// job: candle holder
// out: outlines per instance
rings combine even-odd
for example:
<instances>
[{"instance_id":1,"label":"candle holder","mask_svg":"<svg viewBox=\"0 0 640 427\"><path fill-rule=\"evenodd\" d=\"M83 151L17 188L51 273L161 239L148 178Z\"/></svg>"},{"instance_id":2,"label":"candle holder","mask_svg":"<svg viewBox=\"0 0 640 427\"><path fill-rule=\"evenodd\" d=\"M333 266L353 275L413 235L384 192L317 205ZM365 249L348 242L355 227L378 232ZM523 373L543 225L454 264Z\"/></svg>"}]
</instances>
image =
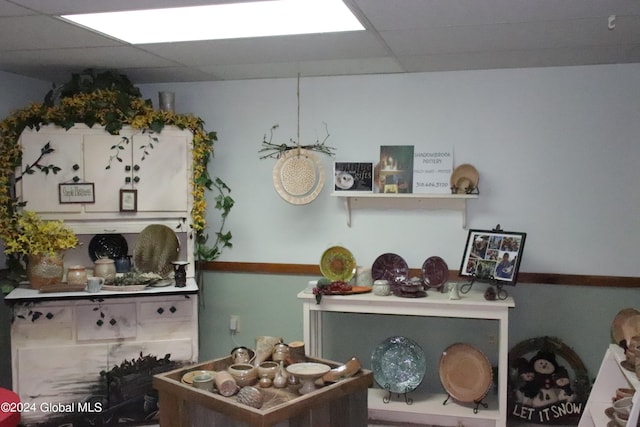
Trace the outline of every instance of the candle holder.
<instances>
[{"instance_id":1,"label":"candle holder","mask_svg":"<svg viewBox=\"0 0 640 427\"><path fill-rule=\"evenodd\" d=\"M172 263L174 267L174 271L175 287L186 287L186 267L189 263L185 261L173 261Z\"/></svg>"}]
</instances>

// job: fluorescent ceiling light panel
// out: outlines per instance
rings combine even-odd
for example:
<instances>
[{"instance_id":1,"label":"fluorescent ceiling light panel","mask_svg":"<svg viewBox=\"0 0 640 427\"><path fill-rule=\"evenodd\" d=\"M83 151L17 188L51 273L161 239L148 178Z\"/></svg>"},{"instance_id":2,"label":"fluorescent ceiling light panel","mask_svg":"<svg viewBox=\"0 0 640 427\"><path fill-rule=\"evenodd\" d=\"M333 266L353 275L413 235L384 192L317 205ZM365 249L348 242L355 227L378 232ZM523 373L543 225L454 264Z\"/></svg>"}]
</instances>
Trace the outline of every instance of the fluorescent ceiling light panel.
<instances>
[{"instance_id":1,"label":"fluorescent ceiling light panel","mask_svg":"<svg viewBox=\"0 0 640 427\"><path fill-rule=\"evenodd\" d=\"M272 0L265 1L186 7L70 15L63 15L61 18L132 44L157 43L202 40L260 37L280 35L305 34L364 30L364 27L341 0Z\"/></svg>"}]
</instances>

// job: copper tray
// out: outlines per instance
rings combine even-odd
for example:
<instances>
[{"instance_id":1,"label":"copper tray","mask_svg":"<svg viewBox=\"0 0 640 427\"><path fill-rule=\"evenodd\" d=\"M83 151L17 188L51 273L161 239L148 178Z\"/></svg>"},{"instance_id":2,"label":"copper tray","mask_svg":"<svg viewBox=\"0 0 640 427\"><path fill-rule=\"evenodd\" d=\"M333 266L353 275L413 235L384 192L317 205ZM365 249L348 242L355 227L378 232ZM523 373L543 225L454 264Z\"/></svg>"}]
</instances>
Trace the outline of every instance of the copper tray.
<instances>
[{"instance_id":1,"label":"copper tray","mask_svg":"<svg viewBox=\"0 0 640 427\"><path fill-rule=\"evenodd\" d=\"M439 365L439 374L441 382L448 394L457 401L465 403L480 402L486 395L491 387L493 375L492 367L487 357L480 350L469 344L462 343L458 343L450 346L442 353Z\"/></svg>"}]
</instances>

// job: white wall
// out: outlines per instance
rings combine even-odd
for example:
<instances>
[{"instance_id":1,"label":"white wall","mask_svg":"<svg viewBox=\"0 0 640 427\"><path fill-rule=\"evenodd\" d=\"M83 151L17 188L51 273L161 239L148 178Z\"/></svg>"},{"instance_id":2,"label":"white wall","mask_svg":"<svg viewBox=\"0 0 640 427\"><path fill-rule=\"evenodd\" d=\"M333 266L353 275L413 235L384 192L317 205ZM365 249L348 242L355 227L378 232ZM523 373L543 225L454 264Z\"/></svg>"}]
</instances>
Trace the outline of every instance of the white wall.
<instances>
[{"instance_id":1,"label":"white wall","mask_svg":"<svg viewBox=\"0 0 640 427\"><path fill-rule=\"evenodd\" d=\"M640 276L636 255L640 252L640 140L640 64L600 66L313 78L301 79L301 137L303 145L323 137L323 122L327 122L331 136L326 143L336 148L336 159L323 156L329 183L314 202L305 206L292 206L280 198L272 186L271 172L276 160L258 160L262 139L273 124L280 124L274 139L283 143L296 136L296 79L231 81L141 86L144 95L156 101L158 89L176 91L177 112L192 112L205 120L208 130L218 131L219 140L210 172L228 182L237 203L227 222L234 236L234 249L223 254L222 260L256 262L317 263L324 249L336 243L351 249L360 265L370 265L381 253L394 252L404 257L411 268L419 268L428 256L442 256L452 270L459 267L468 231L462 229L460 213L445 211L356 210L353 214L353 226L348 229L342 203L331 196L332 161L371 161L377 158L380 144L450 144L455 150L455 164L472 163L480 172L480 197L468 203L468 227L487 230L500 223L503 229L528 233L520 271L595 275ZM212 223L218 215L209 210Z\"/></svg>"}]
</instances>

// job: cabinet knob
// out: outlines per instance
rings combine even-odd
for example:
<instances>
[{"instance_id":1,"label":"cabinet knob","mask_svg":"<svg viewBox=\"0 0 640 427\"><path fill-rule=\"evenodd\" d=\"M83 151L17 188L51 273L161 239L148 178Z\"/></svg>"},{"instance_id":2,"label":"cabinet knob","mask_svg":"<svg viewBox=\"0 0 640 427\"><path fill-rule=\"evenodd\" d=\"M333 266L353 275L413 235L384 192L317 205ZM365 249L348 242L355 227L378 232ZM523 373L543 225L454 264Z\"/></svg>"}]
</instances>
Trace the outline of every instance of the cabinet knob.
<instances>
[{"instance_id":1,"label":"cabinet knob","mask_svg":"<svg viewBox=\"0 0 640 427\"><path fill-rule=\"evenodd\" d=\"M175 313L177 310L177 308L173 306L171 306L169 310L170 310L171 313Z\"/></svg>"},{"instance_id":2,"label":"cabinet knob","mask_svg":"<svg viewBox=\"0 0 640 427\"><path fill-rule=\"evenodd\" d=\"M125 171L128 172L132 171L131 170L131 166L130 165L126 165L125 167Z\"/></svg>"},{"instance_id":3,"label":"cabinet knob","mask_svg":"<svg viewBox=\"0 0 640 427\"><path fill-rule=\"evenodd\" d=\"M158 315L159 314L163 314L164 313L164 309L161 307L160 306L157 310Z\"/></svg>"},{"instance_id":4,"label":"cabinet knob","mask_svg":"<svg viewBox=\"0 0 640 427\"><path fill-rule=\"evenodd\" d=\"M45 317L50 320L55 316L50 312L48 312Z\"/></svg>"},{"instance_id":5,"label":"cabinet knob","mask_svg":"<svg viewBox=\"0 0 640 427\"><path fill-rule=\"evenodd\" d=\"M117 322L113 317L109 322L111 326L114 326Z\"/></svg>"}]
</instances>

